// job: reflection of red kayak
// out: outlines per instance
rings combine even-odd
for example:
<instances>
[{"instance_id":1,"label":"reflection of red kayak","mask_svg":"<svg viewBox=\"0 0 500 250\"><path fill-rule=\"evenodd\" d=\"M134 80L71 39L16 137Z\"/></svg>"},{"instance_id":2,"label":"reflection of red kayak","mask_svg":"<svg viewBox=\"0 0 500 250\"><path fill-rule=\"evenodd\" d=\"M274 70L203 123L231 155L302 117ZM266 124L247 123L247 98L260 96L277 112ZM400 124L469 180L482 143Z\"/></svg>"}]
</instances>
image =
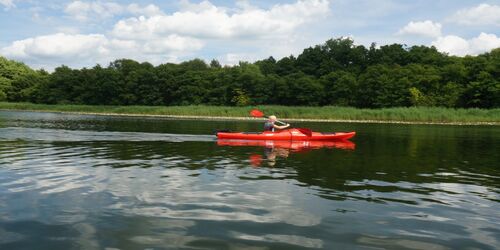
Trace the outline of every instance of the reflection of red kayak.
<instances>
[{"instance_id":1,"label":"reflection of red kayak","mask_svg":"<svg viewBox=\"0 0 500 250\"><path fill-rule=\"evenodd\" d=\"M344 132L330 133L312 132L312 135L309 136L301 132L297 129L287 129L276 132L260 132L256 133L252 132L217 132L217 138L222 139L231 139L254 140L276 140L299 141L323 141L342 140L346 140L353 137L355 134L355 132Z\"/></svg>"},{"instance_id":2,"label":"reflection of red kayak","mask_svg":"<svg viewBox=\"0 0 500 250\"><path fill-rule=\"evenodd\" d=\"M232 140L220 139L216 141L218 146L258 146L270 148L278 148L291 149L297 151L305 149L333 148L347 149L354 150L356 145L353 142L345 140L325 141L302 141L264 140Z\"/></svg>"}]
</instances>

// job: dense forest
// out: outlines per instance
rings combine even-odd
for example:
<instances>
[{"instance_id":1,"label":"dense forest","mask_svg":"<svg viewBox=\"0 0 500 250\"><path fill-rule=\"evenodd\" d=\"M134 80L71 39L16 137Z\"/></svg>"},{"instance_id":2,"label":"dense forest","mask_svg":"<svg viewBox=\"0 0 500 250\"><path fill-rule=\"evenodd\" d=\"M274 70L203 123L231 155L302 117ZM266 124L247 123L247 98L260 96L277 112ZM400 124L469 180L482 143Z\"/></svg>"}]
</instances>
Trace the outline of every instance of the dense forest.
<instances>
[{"instance_id":1,"label":"dense forest","mask_svg":"<svg viewBox=\"0 0 500 250\"><path fill-rule=\"evenodd\" d=\"M167 63L156 66L146 62L142 63L127 59L116 60L105 67L98 65L92 68L72 69L66 66L60 66L51 73L43 70L34 70L23 64L0 57L0 101L61 104L124 105L191 105L195 104L243 106L247 105L266 104L316 106L323 105L350 106L364 108L423 106L436 106L462 108L500 108L500 47L490 52L476 56L457 57L438 52L435 47L417 46L408 47L400 44L395 44L377 47L374 43L368 48L362 45L357 45L349 38L330 39L323 44L308 48L297 56L290 56L277 60L272 57L252 63L242 62L234 66L222 66L214 59L208 64L202 60L196 59L177 64Z\"/></svg>"}]
</instances>

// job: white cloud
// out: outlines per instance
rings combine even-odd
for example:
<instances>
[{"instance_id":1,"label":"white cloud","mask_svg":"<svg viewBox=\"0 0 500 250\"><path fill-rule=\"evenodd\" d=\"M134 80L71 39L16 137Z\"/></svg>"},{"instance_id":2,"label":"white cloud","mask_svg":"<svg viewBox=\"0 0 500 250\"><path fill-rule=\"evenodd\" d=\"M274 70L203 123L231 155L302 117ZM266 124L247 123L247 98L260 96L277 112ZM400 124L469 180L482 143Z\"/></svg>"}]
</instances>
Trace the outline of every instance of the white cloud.
<instances>
[{"instance_id":1,"label":"white cloud","mask_svg":"<svg viewBox=\"0 0 500 250\"><path fill-rule=\"evenodd\" d=\"M136 41L126 40L115 39L111 39L109 44L111 48L113 48L117 50L127 50L131 51L139 49L140 46L139 45Z\"/></svg>"},{"instance_id":2,"label":"white cloud","mask_svg":"<svg viewBox=\"0 0 500 250\"><path fill-rule=\"evenodd\" d=\"M9 10L11 8L15 7L14 0L0 0L0 5L3 5L4 6L4 10Z\"/></svg>"},{"instance_id":3,"label":"white cloud","mask_svg":"<svg viewBox=\"0 0 500 250\"><path fill-rule=\"evenodd\" d=\"M144 52L149 53L157 54L174 51L183 51L198 50L202 48L204 44L200 40L188 37L183 37L173 34L175 35L169 35L168 37L160 39L149 41L144 44Z\"/></svg>"},{"instance_id":4,"label":"white cloud","mask_svg":"<svg viewBox=\"0 0 500 250\"><path fill-rule=\"evenodd\" d=\"M212 56L232 65L240 60L255 60L273 55L277 58L299 52L306 46L321 42L314 38L307 36L306 24L310 24L325 16L330 12L328 0L299 0L289 4L276 4L268 8L260 8L243 1L237 3L235 8L217 6L208 1L193 3L183 0L178 11L166 14L153 4L140 6L136 4L120 5L114 2L94 1L74 1L66 6L65 12L80 21L97 21L107 17L130 15L141 15L137 17L123 19L117 22L110 31L106 31L101 34L81 34L80 29L62 26L57 29L59 33L40 36L14 41L0 49L0 54L13 59L21 60L34 67L53 68L62 64L74 67L92 66L97 63L105 64L118 58L128 58L140 61L148 61L155 64L189 59L197 55L203 58L203 54L193 54L206 47L215 46L222 49L220 53Z\"/></svg>"},{"instance_id":5,"label":"white cloud","mask_svg":"<svg viewBox=\"0 0 500 250\"><path fill-rule=\"evenodd\" d=\"M413 22L413 21L407 24L406 26L399 30L398 34L403 35L415 35L429 37L433 37L433 38L441 36L441 31L442 25L439 23L435 23L429 20L418 22Z\"/></svg>"},{"instance_id":6,"label":"white cloud","mask_svg":"<svg viewBox=\"0 0 500 250\"><path fill-rule=\"evenodd\" d=\"M463 9L458 11L448 20L455 22L459 24L470 25L493 25L500 26L500 5L481 4L473 8Z\"/></svg>"},{"instance_id":7,"label":"white cloud","mask_svg":"<svg viewBox=\"0 0 500 250\"><path fill-rule=\"evenodd\" d=\"M164 13L155 5L151 4L150 4L146 6L142 7L135 3L128 5L127 8L126 8L128 12L135 15L140 15L149 16L160 15Z\"/></svg>"},{"instance_id":8,"label":"white cloud","mask_svg":"<svg viewBox=\"0 0 500 250\"><path fill-rule=\"evenodd\" d=\"M486 52L496 48L500 48L500 37L498 37L494 34L490 34L482 33L477 37L470 40L470 42L471 48L473 52L478 53Z\"/></svg>"},{"instance_id":9,"label":"white cloud","mask_svg":"<svg viewBox=\"0 0 500 250\"><path fill-rule=\"evenodd\" d=\"M106 51L104 44L108 41L104 36L99 34L81 35L68 35L61 33L57 33L51 35L41 36L26 39L13 42L10 46L5 47L0 50L2 54L8 57L19 59L24 59L32 57L39 58L55 59L70 58L85 58L94 55L96 51L102 53Z\"/></svg>"},{"instance_id":10,"label":"white cloud","mask_svg":"<svg viewBox=\"0 0 500 250\"><path fill-rule=\"evenodd\" d=\"M111 2L102 2L98 1L94 2L74 1L67 5L64 11L72 17L77 20L82 21L86 21L92 18L99 18L99 19L111 17L119 13L123 12L123 7L117 3Z\"/></svg>"},{"instance_id":11,"label":"white cloud","mask_svg":"<svg viewBox=\"0 0 500 250\"><path fill-rule=\"evenodd\" d=\"M180 12L202 12L208 9L228 9L226 8L217 7L207 0L204 0L196 4L197 3L192 3L188 0L181 0L180 3Z\"/></svg>"},{"instance_id":12,"label":"white cloud","mask_svg":"<svg viewBox=\"0 0 500 250\"><path fill-rule=\"evenodd\" d=\"M230 11L226 8L218 7L207 1L200 2L199 4L193 4L187 1L183 1L181 10L169 15L158 15L150 17L136 17L119 21L115 26L112 33L117 37L126 38L130 38L139 36L148 39L152 37L173 34L202 38L241 38L245 37L258 38L281 36L285 36L293 32L296 28L305 23L326 15L329 11L329 1L325 0L300 0L292 4L279 4L274 6L267 10L249 6L244 7L240 4L238 9Z\"/></svg>"},{"instance_id":13,"label":"white cloud","mask_svg":"<svg viewBox=\"0 0 500 250\"><path fill-rule=\"evenodd\" d=\"M112 2L93 1L89 2L83 1L73 1L67 5L64 12L73 18L79 21L99 20L113 17L114 16L128 13L134 15L140 16L141 15L150 16L162 14L161 10L155 5L151 4L145 6L141 6L134 3L127 6Z\"/></svg>"},{"instance_id":14,"label":"white cloud","mask_svg":"<svg viewBox=\"0 0 500 250\"><path fill-rule=\"evenodd\" d=\"M451 55L461 56L470 55L476 55L482 53L487 52L495 48L500 47L500 38L493 34L481 33L479 36L468 40L457 36L451 35L443 37L439 37L436 41L432 42L432 45L436 47L440 51L448 53Z\"/></svg>"},{"instance_id":15,"label":"white cloud","mask_svg":"<svg viewBox=\"0 0 500 250\"><path fill-rule=\"evenodd\" d=\"M55 34L40 36L16 41L5 47L0 49L0 54L9 58L25 61L31 63L36 66L39 62L47 67L59 66L61 64L74 65L80 63L84 63L84 65L79 64L79 66L86 66L93 65L97 63L106 63L119 58L128 58L138 60L147 60L154 63L164 62L164 60L175 60L179 57L201 49L204 44L197 39L172 35L165 38L145 42L130 40L125 40L113 38L109 38L101 34L88 34L90 35L57 33Z\"/></svg>"},{"instance_id":16,"label":"white cloud","mask_svg":"<svg viewBox=\"0 0 500 250\"><path fill-rule=\"evenodd\" d=\"M450 35L443 37L439 37L437 40L432 42L432 45L436 47L439 51L448 53L452 55L456 55L463 56L469 53L469 42L466 40L460 37L452 35Z\"/></svg>"}]
</instances>

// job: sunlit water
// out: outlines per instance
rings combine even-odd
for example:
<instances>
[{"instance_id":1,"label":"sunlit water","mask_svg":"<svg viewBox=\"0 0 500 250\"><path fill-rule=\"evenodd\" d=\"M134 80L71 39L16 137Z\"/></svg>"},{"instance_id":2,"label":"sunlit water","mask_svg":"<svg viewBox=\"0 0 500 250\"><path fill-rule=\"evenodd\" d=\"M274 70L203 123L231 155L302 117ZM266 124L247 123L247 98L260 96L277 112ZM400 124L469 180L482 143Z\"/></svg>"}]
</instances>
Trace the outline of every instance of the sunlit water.
<instances>
[{"instance_id":1,"label":"sunlit water","mask_svg":"<svg viewBox=\"0 0 500 250\"><path fill-rule=\"evenodd\" d=\"M263 125L258 122L202 121L65 115L61 114L0 111L0 249L273 249L499 249L500 242L500 127L486 127L324 123L304 123L295 125L322 131L358 131L351 144L313 147L309 145L225 145L218 143L212 134L217 128L256 132Z\"/></svg>"}]
</instances>

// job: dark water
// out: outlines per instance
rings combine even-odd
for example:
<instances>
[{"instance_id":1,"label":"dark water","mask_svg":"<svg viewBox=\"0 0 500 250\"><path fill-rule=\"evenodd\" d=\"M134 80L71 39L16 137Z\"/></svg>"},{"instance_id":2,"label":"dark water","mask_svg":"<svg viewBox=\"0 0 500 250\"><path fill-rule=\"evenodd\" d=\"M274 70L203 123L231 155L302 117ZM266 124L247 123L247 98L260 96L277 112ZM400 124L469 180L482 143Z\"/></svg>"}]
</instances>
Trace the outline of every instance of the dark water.
<instances>
[{"instance_id":1,"label":"dark water","mask_svg":"<svg viewBox=\"0 0 500 250\"><path fill-rule=\"evenodd\" d=\"M358 134L349 145L277 145L273 148L255 145L240 146L218 145L211 133L216 129L255 131L263 124L255 122L226 122L63 115L48 113L0 112L0 249L314 249L499 249L500 242L500 127L441 126L323 123L304 123L295 125L322 131L343 131L356 130Z\"/></svg>"}]
</instances>

